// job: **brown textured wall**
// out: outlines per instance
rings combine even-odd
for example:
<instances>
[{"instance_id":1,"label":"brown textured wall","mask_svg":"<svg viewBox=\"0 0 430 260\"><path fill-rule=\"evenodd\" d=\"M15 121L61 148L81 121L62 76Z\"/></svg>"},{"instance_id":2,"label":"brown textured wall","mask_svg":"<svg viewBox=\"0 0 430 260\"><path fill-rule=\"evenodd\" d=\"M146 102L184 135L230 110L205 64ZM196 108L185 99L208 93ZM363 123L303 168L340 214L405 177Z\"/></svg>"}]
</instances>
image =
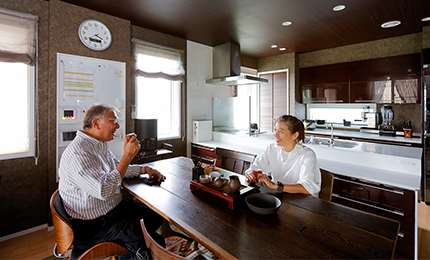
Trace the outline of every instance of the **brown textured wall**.
<instances>
[{"instance_id":1,"label":"brown textured wall","mask_svg":"<svg viewBox=\"0 0 430 260\"><path fill-rule=\"evenodd\" d=\"M422 38L422 49L425 49L430 48L430 26L425 26L427 27L423 27Z\"/></svg>"},{"instance_id":2,"label":"brown textured wall","mask_svg":"<svg viewBox=\"0 0 430 260\"><path fill-rule=\"evenodd\" d=\"M140 27L132 25L131 28L131 37L141 40L181 50L184 50L184 68L186 68L186 44L187 44L185 39L180 38L168 35ZM183 83L181 87L181 125L183 126L181 130L182 136L186 135L187 124L186 111L187 108L186 103L187 98L186 93L186 74ZM174 145L175 156L186 156L186 138L179 138L177 139L172 139L159 141L159 147L165 142ZM131 96L132 104L134 104L134 80L129 80L132 81ZM163 100L160 100L160 105L163 105Z\"/></svg>"},{"instance_id":3,"label":"brown textured wall","mask_svg":"<svg viewBox=\"0 0 430 260\"><path fill-rule=\"evenodd\" d=\"M25 13L29 13L39 17L38 26L39 43L38 48L38 63L37 67L38 79L38 87L40 118L40 155L37 166L34 158L23 158L0 161L0 175L3 175L0 181L0 237L46 223L48 216L48 185L47 181L48 175L48 146L46 145L48 141L48 78L49 71L48 62L48 41L44 40L48 38L49 34L48 21L49 23L49 10L47 1L39 0L0 0L0 7ZM3 113L8 112L14 111L3 111Z\"/></svg>"},{"instance_id":4,"label":"brown textured wall","mask_svg":"<svg viewBox=\"0 0 430 260\"><path fill-rule=\"evenodd\" d=\"M422 45L422 33L417 33L398 37L394 37L380 40L350 45L334 48L311 52L300 54L299 59L300 68L348 62L394 56L417 53L421 53Z\"/></svg>"},{"instance_id":5,"label":"brown textured wall","mask_svg":"<svg viewBox=\"0 0 430 260\"><path fill-rule=\"evenodd\" d=\"M258 59L253 58L248 56L242 55L241 56L241 66L244 67L255 69L259 68L258 67Z\"/></svg>"}]
</instances>

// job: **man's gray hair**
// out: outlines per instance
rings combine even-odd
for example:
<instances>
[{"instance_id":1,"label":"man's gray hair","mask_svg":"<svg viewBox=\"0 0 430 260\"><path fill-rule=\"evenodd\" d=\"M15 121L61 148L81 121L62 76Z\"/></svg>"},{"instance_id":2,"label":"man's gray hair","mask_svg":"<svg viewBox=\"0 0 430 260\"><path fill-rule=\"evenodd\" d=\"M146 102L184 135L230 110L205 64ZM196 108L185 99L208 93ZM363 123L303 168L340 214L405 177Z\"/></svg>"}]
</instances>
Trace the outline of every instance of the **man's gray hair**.
<instances>
[{"instance_id":1,"label":"man's gray hair","mask_svg":"<svg viewBox=\"0 0 430 260\"><path fill-rule=\"evenodd\" d=\"M106 115L110 112L112 111L117 113L121 112L116 107L109 104L96 104L87 110L82 121L83 123L83 129L88 129L92 128L92 120L97 118L98 119L103 120Z\"/></svg>"}]
</instances>

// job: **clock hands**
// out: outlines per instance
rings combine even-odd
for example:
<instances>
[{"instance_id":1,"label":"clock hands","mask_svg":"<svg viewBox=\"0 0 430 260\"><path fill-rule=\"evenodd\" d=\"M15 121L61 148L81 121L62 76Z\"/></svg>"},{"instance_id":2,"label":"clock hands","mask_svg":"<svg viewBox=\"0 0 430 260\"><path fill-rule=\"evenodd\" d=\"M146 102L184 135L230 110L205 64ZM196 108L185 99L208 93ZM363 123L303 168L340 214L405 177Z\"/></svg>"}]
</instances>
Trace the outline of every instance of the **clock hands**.
<instances>
[{"instance_id":1,"label":"clock hands","mask_svg":"<svg viewBox=\"0 0 430 260\"><path fill-rule=\"evenodd\" d=\"M89 40L94 42L101 43L103 39L103 38L98 35L99 34L94 34L94 35L89 37ZM100 39L97 39L98 37ZM96 36L97 38L95 38Z\"/></svg>"}]
</instances>

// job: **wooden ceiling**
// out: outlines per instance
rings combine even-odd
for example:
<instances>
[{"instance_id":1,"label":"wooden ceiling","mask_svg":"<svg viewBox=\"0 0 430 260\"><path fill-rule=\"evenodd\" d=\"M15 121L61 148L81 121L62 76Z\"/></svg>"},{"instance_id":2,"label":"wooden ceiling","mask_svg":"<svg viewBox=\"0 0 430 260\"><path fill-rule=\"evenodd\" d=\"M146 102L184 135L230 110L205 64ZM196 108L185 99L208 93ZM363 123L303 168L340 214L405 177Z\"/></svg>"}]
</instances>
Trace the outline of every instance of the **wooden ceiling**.
<instances>
[{"instance_id":1,"label":"wooden ceiling","mask_svg":"<svg viewBox=\"0 0 430 260\"><path fill-rule=\"evenodd\" d=\"M421 32L423 26L429 26L430 22L421 22L422 18L430 16L430 0L61 0L66 2L129 20L134 25L161 32L210 46L214 46L232 41L240 44L242 54L252 57L258 58L294 52L301 53L386 38ZM381 28L381 23L399 19L402 23L396 27L388 29ZM347 5L345 10L338 12L333 11L333 7L340 4ZM272 44L276 44L280 47L286 47L285 52L270 48ZM285 21L291 21L292 25L285 27L280 24Z\"/></svg>"}]
</instances>

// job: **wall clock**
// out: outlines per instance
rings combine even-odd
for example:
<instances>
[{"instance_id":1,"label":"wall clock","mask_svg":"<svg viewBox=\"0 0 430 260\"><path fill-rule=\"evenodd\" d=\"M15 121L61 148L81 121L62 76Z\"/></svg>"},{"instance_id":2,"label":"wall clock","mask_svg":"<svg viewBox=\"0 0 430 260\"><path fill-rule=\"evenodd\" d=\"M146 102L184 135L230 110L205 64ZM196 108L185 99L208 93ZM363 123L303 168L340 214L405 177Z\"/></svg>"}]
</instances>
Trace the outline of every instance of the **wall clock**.
<instances>
[{"instance_id":1,"label":"wall clock","mask_svg":"<svg viewBox=\"0 0 430 260\"><path fill-rule=\"evenodd\" d=\"M81 41L84 45L93 50L102 51L108 48L111 44L112 40L112 36L110 31L106 25L99 21L90 19L81 23L79 27L78 33Z\"/></svg>"}]
</instances>

